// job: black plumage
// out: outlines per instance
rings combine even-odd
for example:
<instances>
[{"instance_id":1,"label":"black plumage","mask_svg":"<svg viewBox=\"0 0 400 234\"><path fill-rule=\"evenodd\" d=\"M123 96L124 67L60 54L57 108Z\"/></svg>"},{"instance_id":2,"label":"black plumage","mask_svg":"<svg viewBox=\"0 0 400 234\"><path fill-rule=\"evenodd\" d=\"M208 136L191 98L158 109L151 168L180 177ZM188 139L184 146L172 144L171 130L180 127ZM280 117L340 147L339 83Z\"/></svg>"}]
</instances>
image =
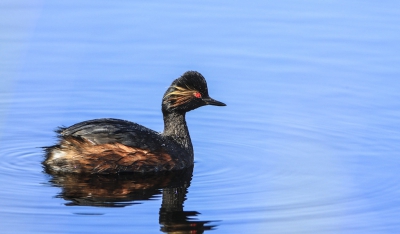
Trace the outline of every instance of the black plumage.
<instances>
[{"instance_id":1,"label":"black plumage","mask_svg":"<svg viewBox=\"0 0 400 234\"><path fill-rule=\"evenodd\" d=\"M164 131L159 133L136 123L124 120L106 118L86 121L58 130L60 141L56 146L47 148L46 159L43 163L47 170L51 172L98 173L143 172L152 172L182 169L193 165L193 148L185 118L185 113L205 105L225 106L225 104L209 97L207 84L204 78L200 73L193 71L188 71L179 78L174 80L164 95L162 101L162 110L164 122Z\"/></svg>"}]
</instances>

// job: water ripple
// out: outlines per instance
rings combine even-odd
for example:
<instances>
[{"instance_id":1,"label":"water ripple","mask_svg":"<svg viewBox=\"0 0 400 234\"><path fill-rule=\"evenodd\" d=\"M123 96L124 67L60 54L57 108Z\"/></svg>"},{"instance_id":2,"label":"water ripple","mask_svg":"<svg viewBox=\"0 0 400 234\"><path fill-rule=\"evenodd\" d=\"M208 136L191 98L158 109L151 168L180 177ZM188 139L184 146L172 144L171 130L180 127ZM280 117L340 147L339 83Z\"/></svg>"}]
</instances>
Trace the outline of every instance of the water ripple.
<instances>
[{"instance_id":1,"label":"water ripple","mask_svg":"<svg viewBox=\"0 0 400 234\"><path fill-rule=\"evenodd\" d=\"M373 166L367 163L354 165L361 174L355 175L343 167L343 162L333 160L329 163L319 165L314 162L323 159L329 159L321 155L312 155L313 167L309 167L302 164L297 160L281 162L279 151L271 151L264 148L232 142L216 142L217 147L209 147L200 142L197 152L207 152L196 154L194 185L196 192L201 193L196 200L199 204L205 202L212 207L209 211L224 210L225 222L247 222L252 223L269 222L294 222L314 220L324 223L328 220L332 224L347 223L344 219L358 219L362 217L369 219L379 213L385 213L389 214L395 211L389 206L397 200L397 191L400 191L400 186L395 178L390 177L392 171L399 167L399 163L389 160L386 164L383 159L380 163L384 167L378 180L373 174L365 174L364 172L377 170ZM216 202L211 202L201 198L202 196L214 198ZM311 160L299 153L303 160ZM259 157L269 157L260 161ZM385 181L381 179L386 176Z\"/></svg>"}]
</instances>

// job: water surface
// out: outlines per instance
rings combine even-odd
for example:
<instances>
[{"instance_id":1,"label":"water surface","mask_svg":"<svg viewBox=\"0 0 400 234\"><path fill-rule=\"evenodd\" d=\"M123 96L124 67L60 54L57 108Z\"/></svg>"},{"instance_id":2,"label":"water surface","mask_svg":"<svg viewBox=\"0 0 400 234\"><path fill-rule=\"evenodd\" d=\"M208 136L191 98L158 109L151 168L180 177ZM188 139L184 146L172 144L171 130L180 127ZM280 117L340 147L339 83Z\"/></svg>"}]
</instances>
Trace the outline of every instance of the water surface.
<instances>
[{"instance_id":1,"label":"water surface","mask_svg":"<svg viewBox=\"0 0 400 234\"><path fill-rule=\"evenodd\" d=\"M399 184L400 120L400 67L400 4L394 1L375 2L355 1L320 2L316 1L252 2L173 1L167 3L150 1L88 1L84 3L77 1L62 2L33 0L28 3L24 1L5 1L1 2L0 45L0 185L0 226L3 233L148 233L173 232L179 227L214 233L396 233L400 231L400 188ZM162 132L161 98L169 84L187 70L197 70L207 78L210 96L227 103L226 107L203 107L186 115L195 151L195 167L185 175L154 178L54 177L44 172L41 165L44 155L41 147L56 144L54 129L90 119L108 117L130 120Z\"/></svg>"}]
</instances>

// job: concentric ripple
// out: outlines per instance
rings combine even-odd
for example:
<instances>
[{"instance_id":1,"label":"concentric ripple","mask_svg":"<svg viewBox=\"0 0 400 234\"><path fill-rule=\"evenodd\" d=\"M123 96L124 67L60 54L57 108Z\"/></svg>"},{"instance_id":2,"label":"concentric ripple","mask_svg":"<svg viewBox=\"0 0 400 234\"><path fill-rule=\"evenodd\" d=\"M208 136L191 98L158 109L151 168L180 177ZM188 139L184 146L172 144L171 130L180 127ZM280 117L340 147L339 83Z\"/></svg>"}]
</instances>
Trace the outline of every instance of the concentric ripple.
<instances>
[{"instance_id":1,"label":"concentric ripple","mask_svg":"<svg viewBox=\"0 0 400 234\"><path fill-rule=\"evenodd\" d=\"M340 156L350 152L317 150L313 155L307 147L319 148L317 136L328 139L326 126L313 126L313 133L308 135L308 139L295 138L292 150L283 146L273 145L277 140L272 140L263 147L258 144L251 145L232 142L213 142L213 146L209 146L204 142L197 142L197 150L194 179L191 191L197 194L194 202L199 205L206 203L210 214L222 212L224 223L268 223L266 230L282 230L282 223L286 222L308 231L307 224L319 226L320 228L331 227L338 231L354 226L353 221L363 219L374 220L378 223L380 219L376 214L396 214L396 208L390 206L398 201L397 195L400 190L400 185L396 179L392 177L392 172L400 166L400 162L391 158L381 158L378 168L376 160L380 155L362 156L358 157L355 151L350 158L344 158ZM283 134L297 135L296 131L310 131L306 128L300 129L294 126L288 129L286 133L278 132L270 134L282 137ZM297 140L301 144L296 145Z\"/></svg>"}]
</instances>

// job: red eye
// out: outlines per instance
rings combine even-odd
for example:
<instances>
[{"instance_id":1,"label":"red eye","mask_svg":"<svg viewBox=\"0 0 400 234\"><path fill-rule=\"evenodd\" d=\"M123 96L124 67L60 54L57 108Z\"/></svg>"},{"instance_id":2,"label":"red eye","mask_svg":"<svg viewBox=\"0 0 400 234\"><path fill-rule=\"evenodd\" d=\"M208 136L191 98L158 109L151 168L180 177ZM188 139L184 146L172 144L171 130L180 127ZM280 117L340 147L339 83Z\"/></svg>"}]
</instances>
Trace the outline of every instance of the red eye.
<instances>
[{"instance_id":1,"label":"red eye","mask_svg":"<svg viewBox=\"0 0 400 234\"><path fill-rule=\"evenodd\" d=\"M199 92L195 92L194 95L196 98L201 98L202 97L200 93Z\"/></svg>"}]
</instances>

